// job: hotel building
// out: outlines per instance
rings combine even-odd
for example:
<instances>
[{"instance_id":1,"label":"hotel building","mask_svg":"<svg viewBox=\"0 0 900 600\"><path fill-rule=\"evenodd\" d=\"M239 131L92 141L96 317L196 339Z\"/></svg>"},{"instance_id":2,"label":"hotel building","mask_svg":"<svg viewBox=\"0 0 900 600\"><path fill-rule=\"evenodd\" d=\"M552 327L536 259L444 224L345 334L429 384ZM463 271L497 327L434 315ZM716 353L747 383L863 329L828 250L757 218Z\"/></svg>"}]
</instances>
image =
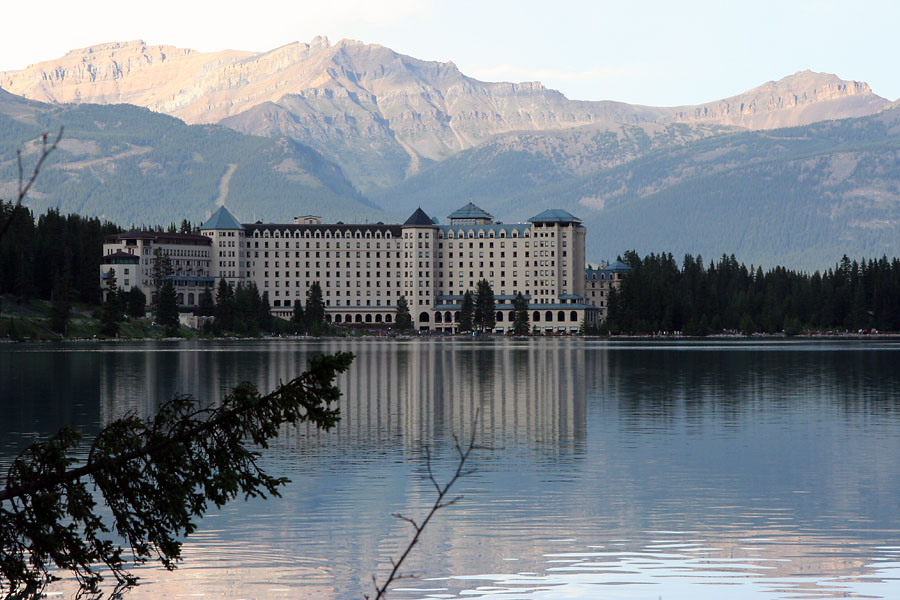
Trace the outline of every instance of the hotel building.
<instances>
[{"instance_id":1,"label":"hotel building","mask_svg":"<svg viewBox=\"0 0 900 600\"><path fill-rule=\"evenodd\" d=\"M379 324L388 328L395 321L397 301L405 296L416 330L456 332L463 295L484 278L491 284L496 304L496 332L513 330L512 303L519 292L528 300L532 329L544 332L576 332L582 321L596 325L602 318L609 286L616 285L627 265L585 270L585 230L580 220L562 209L547 210L522 223L506 224L495 221L493 216L471 203L448 215L449 224L441 225L419 208L402 224L365 224L325 223L317 216L302 216L287 224L241 223L222 206L200 228L200 235L129 232L106 238L101 278L112 268L120 287L140 286L149 299L156 293L150 277L154 249L158 248L172 259L179 305L188 309L198 306L200 292L224 279L233 285L253 282L261 292L268 292L273 315L289 319L295 303L304 302L311 283L320 282L328 321L338 324Z\"/></svg>"}]
</instances>

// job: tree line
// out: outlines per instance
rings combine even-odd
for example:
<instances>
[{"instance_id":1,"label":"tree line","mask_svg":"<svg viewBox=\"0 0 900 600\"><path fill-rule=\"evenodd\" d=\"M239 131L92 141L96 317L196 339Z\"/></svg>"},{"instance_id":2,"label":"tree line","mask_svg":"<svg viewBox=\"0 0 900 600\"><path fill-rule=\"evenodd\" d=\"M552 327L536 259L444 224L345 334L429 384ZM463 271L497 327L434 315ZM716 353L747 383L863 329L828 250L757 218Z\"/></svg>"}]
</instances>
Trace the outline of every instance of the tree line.
<instances>
[{"instance_id":1,"label":"tree line","mask_svg":"<svg viewBox=\"0 0 900 600\"><path fill-rule=\"evenodd\" d=\"M608 317L605 328L612 334L647 334L679 331L685 335L704 335L721 332L797 334L806 331L865 330L900 331L900 259L851 260L846 255L832 268L810 274L778 266L765 271L760 267L747 267L728 254L706 264L701 256L686 255L680 267L671 253L651 254L642 257L632 251L619 258L632 268L618 290L612 290L608 298Z\"/></svg>"},{"instance_id":2,"label":"tree line","mask_svg":"<svg viewBox=\"0 0 900 600\"><path fill-rule=\"evenodd\" d=\"M50 300L55 290L74 300L95 304L100 301L99 275L104 236L122 232L121 228L110 222L74 214L63 216L57 209L51 209L36 219L28 208L21 206L16 209L14 203L0 200L0 223L11 219L9 227L0 241L0 294L10 294L25 300L34 298Z\"/></svg>"}]
</instances>

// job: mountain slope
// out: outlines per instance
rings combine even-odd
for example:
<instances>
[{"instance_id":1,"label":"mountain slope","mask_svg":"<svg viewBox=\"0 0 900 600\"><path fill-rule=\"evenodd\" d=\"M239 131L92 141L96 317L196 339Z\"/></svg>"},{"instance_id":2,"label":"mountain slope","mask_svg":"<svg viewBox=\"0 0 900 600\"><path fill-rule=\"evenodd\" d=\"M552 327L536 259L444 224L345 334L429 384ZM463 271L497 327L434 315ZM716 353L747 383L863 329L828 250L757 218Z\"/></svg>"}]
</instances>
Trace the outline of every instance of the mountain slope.
<instances>
[{"instance_id":1,"label":"mountain slope","mask_svg":"<svg viewBox=\"0 0 900 600\"><path fill-rule=\"evenodd\" d=\"M800 268L823 268L847 253L853 255L900 255L900 107L870 117L827 122L781 130L733 133L653 145L653 137L677 135L669 130L649 132L642 147L639 130L613 141L608 132L579 131L583 138L611 141L591 146L582 140L583 160L578 169L571 167L571 158L558 150L551 135L529 134L516 145L506 136L461 153L422 172L376 200L391 197L392 205L407 208L417 203L441 216L441 209L469 200L510 221L526 219L548 206L564 208L583 219L588 229L588 256L597 259L613 257L627 249L713 255L732 253L758 264L786 264ZM633 160L609 160L626 153L629 146L635 147Z\"/></svg>"},{"instance_id":2,"label":"mountain slope","mask_svg":"<svg viewBox=\"0 0 900 600\"><path fill-rule=\"evenodd\" d=\"M286 138L274 139L246 136L219 126L189 126L176 119L132 106L71 105L55 107L21 99L0 93L0 196L13 197L16 184L15 150L24 147L23 160L27 166L41 134L65 125L65 134L58 150L51 156L28 200L28 205L39 213L50 207L86 215L96 215L127 225L131 223L164 224L186 218L195 222L201 220L222 201L243 218L288 219L296 214L316 213L334 219L353 212L371 218L382 218L385 213L360 196L338 167L310 148Z\"/></svg>"},{"instance_id":3,"label":"mountain slope","mask_svg":"<svg viewBox=\"0 0 900 600\"><path fill-rule=\"evenodd\" d=\"M392 186L433 163L481 144L497 135L531 131L557 131L589 125L688 122L762 129L875 113L889 103L862 83L841 80L832 75L802 72L728 99L694 107L657 108L606 101L574 101L537 83L482 82L465 75L451 62L426 61L406 56L380 45L344 40L332 45L324 37L308 43L292 43L261 54L233 50L207 54L168 46L149 46L141 41L105 44L73 51L59 59L36 64L22 70L0 73L0 87L33 99L50 102L131 103L181 118L189 123L221 123L247 134L269 136L286 135L311 146L340 165L363 193Z\"/></svg>"},{"instance_id":4,"label":"mountain slope","mask_svg":"<svg viewBox=\"0 0 900 600\"><path fill-rule=\"evenodd\" d=\"M672 110L671 118L678 122L704 122L735 126L756 130L781 128L809 124L821 121L870 115L888 107L890 102L874 94L867 83L855 81L845 81L832 74L812 72L808 70L799 72L777 81L771 81L737 96L695 106L677 107Z\"/></svg>"}]
</instances>

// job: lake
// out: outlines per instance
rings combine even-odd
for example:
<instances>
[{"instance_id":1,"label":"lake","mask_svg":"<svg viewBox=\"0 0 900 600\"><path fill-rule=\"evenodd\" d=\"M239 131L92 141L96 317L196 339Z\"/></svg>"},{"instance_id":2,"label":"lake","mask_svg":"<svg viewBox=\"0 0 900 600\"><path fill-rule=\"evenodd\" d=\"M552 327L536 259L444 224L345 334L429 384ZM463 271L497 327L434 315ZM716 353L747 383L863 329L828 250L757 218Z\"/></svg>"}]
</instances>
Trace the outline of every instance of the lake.
<instances>
[{"instance_id":1,"label":"lake","mask_svg":"<svg viewBox=\"0 0 900 600\"><path fill-rule=\"evenodd\" d=\"M280 499L235 501L206 517L184 546L184 562L175 573L149 566L134 570L143 583L124 598L360 598L373 592L371 575L383 578L410 538L410 528L390 514L421 517L435 498L426 476L425 447L441 480L455 467L454 437L476 433L475 473L457 482L462 501L438 513L403 571L412 576L395 584L389 598L648 599L900 598L900 343L888 341L613 342L556 338L527 340L169 342L0 345L0 463L4 470L18 449L71 423L91 435L113 419L132 413L147 417L176 392L215 402L242 380L268 390L302 372L311 353L350 350L358 357L342 379L341 423L327 434L307 427L286 430L263 456L268 472L291 478ZM50 597L73 597L74 583L69 577L49 587Z\"/></svg>"}]
</instances>

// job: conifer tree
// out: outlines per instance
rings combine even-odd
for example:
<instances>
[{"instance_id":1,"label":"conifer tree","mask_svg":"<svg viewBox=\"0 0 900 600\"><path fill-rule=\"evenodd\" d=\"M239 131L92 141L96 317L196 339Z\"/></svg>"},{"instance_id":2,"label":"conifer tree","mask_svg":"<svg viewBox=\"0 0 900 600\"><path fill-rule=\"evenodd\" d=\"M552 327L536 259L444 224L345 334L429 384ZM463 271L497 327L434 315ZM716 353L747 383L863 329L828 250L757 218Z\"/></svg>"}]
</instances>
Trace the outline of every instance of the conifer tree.
<instances>
[{"instance_id":1,"label":"conifer tree","mask_svg":"<svg viewBox=\"0 0 900 600\"><path fill-rule=\"evenodd\" d=\"M412 319L407 301L405 295L401 295L397 302L397 312L395 320L395 325L398 330L403 331L408 331L412 329Z\"/></svg>"},{"instance_id":2,"label":"conifer tree","mask_svg":"<svg viewBox=\"0 0 900 600\"><path fill-rule=\"evenodd\" d=\"M161 288L164 282L174 275L174 271L170 257L166 254L162 252L159 247L154 250L154 256L151 262L151 279L157 290Z\"/></svg>"},{"instance_id":3,"label":"conifer tree","mask_svg":"<svg viewBox=\"0 0 900 600\"><path fill-rule=\"evenodd\" d=\"M166 335L173 336L178 334L179 324L179 314L177 302L177 298L174 285L171 280L166 280L163 284L158 293L157 303L155 311L155 320L166 329Z\"/></svg>"},{"instance_id":4,"label":"conifer tree","mask_svg":"<svg viewBox=\"0 0 900 600\"><path fill-rule=\"evenodd\" d=\"M485 278L477 283L474 307L474 320L475 324L482 332L493 330L496 324L495 303L493 292L489 283Z\"/></svg>"},{"instance_id":5,"label":"conifer tree","mask_svg":"<svg viewBox=\"0 0 900 600\"><path fill-rule=\"evenodd\" d=\"M62 335L67 335L69 322L71 315L71 304L69 296L69 289L63 276L58 277L51 296L50 324L52 330Z\"/></svg>"},{"instance_id":6,"label":"conifer tree","mask_svg":"<svg viewBox=\"0 0 900 600\"><path fill-rule=\"evenodd\" d=\"M311 335L319 335L326 329L325 316L325 308L321 288L319 282L315 281L311 285L307 293L307 298L305 310L305 316L307 329Z\"/></svg>"},{"instance_id":7,"label":"conifer tree","mask_svg":"<svg viewBox=\"0 0 900 600\"><path fill-rule=\"evenodd\" d=\"M146 305L146 296L136 285L128 291L126 298L127 312L130 317L135 318L140 318L145 315Z\"/></svg>"},{"instance_id":8,"label":"conifer tree","mask_svg":"<svg viewBox=\"0 0 900 600\"><path fill-rule=\"evenodd\" d=\"M217 292L215 310L215 325L217 330L221 332L233 331L235 324L235 306L234 291L231 285L223 278L219 282Z\"/></svg>"},{"instance_id":9,"label":"conifer tree","mask_svg":"<svg viewBox=\"0 0 900 600\"><path fill-rule=\"evenodd\" d=\"M530 332L530 325L527 301L521 293L518 293L514 301L513 309L514 329L514 334L518 336L528 335Z\"/></svg>"},{"instance_id":10,"label":"conifer tree","mask_svg":"<svg viewBox=\"0 0 900 600\"><path fill-rule=\"evenodd\" d=\"M264 290L258 308L258 313L257 320L260 330L271 333L273 329L273 318L271 312L270 302L268 292Z\"/></svg>"},{"instance_id":11,"label":"conifer tree","mask_svg":"<svg viewBox=\"0 0 900 600\"><path fill-rule=\"evenodd\" d=\"M115 296L118 292L117 281L114 269L111 268L107 271L105 279L108 291L107 300Z\"/></svg>"},{"instance_id":12,"label":"conifer tree","mask_svg":"<svg viewBox=\"0 0 900 600\"><path fill-rule=\"evenodd\" d=\"M215 313L215 305L210 287L204 287L204 288L200 295L198 303L198 314L201 316L213 316Z\"/></svg>"},{"instance_id":13,"label":"conifer tree","mask_svg":"<svg viewBox=\"0 0 900 600\"><path fill-rule=\"evenodd\" d=\"M293 308L291 321L294 326L295 333L306 333L306 319L303 307L300 300L296 298Z\"/></svg>"},{"instance_id":14,"label":"conifer tree","mask_svg":"<svg viewBox=\"0 0 900 600\"><path fill-rule=\"evenodd\" d=\"M473 330L474 312L474 300L471 291L466 291L463 297L460 313L459 328L459 332L469 332Z\"/></svg>"},{"instance_id":15,"label":"conifer tree","mask_svg":"<svg viewBox=\"0 0 900 600\"><path fill-rule=\"evenodd\" d=\"M110 267L106 279L109 289L106 300L102 305L101 314L101 333L109 337L117 336L119 328L118 322L121 318L122 306L119 292L122 290L116 290L116 280L114 270Z\"/></svg>"}]
</instances>

